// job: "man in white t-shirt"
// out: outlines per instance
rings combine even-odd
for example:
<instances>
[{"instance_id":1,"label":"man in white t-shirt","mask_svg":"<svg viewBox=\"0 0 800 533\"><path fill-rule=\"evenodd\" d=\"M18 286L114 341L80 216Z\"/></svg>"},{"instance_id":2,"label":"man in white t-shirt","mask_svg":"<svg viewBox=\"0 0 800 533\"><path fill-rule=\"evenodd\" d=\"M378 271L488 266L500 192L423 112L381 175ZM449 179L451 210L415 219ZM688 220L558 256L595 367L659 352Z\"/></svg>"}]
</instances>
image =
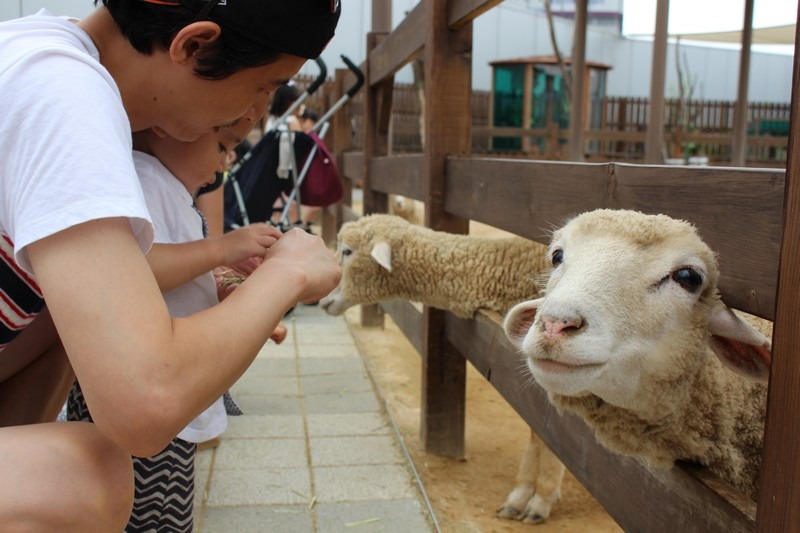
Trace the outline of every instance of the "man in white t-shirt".
<instances>
[{"instance_id":1,"label":"man in white t-shirt","mask_svg":"<svg viewBox=\"0 0 800 533\"><path fill-rule=\"evenodd\" d=\"M143 253L152 243L153 229L132 162L130 133L148 128L187 142L242 119L253 123L263 115L269 93L294 75L306 59L316 57L333 35L339 14L338 0L102 0L102 6L77 24L45 13L0 23L0 136L6 156L0 160L0 366L0 524L9 530L48 531L121 531L130 513L133 485L130 455L149 456L157 452L241 376L289 307L300 301L315 301L335 287L341 272L323 242L297 230L284 234L267 252L264 262L232 296L210 310L183 318L171 318ZM96 424L52 423L71 377L71 367L79 379Z\"/></svg>"},{"instance_id":2,"label":"man in white t-shirt","mask_svg":"<svg viewBox=\"0 0 800 533\"><path fill-rule=\"evenodd\" d=\"M262 256L280 236L279 229L267 224L252 224L214 238L207 238L205 220L194 204L193 194L213 178L215 171L223 171L228 152L252 129L249 124L243 122L235 128L223 128L218 132L204 135L192 143L186 143L145 130L134 134L134 161L155 230L154 244L147 257L172 316L183 317L210 308L219 303L217 286L212 269ZM134 459L135 491L133 510L125 530L129 533L157 531L191 532L193 528L194 460L197 444L219 436L227 428L227 414L223 399L219 398L177 435L164 450L151 457ZM77 380L69 396L67 413L70 420L92 421ZM286 328L280 324L271 337L279 343L286 337Z\"/></svg>"}]
</instances>

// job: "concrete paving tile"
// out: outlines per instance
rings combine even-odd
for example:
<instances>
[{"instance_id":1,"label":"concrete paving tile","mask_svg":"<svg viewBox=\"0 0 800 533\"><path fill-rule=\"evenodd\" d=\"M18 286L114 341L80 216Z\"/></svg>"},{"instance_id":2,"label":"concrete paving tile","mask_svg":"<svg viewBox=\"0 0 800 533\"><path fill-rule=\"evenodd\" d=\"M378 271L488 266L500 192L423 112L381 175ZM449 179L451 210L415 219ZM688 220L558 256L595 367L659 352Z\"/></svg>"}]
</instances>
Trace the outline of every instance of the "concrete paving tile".
<instances>
[{"instance_id":1,"label":"concrete paving tile","mask_svg":"<svg viewBox=\"0 0 800 533\"><path fill-rule=\"evenodd\" d=\"M303 347L313 344L354 344L354 340L348 328L344 325L329 326L327 325L309 325L311 326L298 328L296 340L301 352Z\"/></svg>"},{"instance_id":2,"label":"concrete paving tile","mask_svg":"<svg viewBox=\"0 0 800 533\"><path fill-rule=\"evenodd\" d=\"M264 358L254 360L244 375L249 376L280 377L295 376L297 373L297 363L295 357L278 359L274 358Z\"/></svg>"},{"instance_id":3,"label":"concrete paving tile","mask_svg":"<svg viewBox=\"0 0 800 533\"><path fill-rule=\"evenodd\" d=\"M304 439L275 438L271 439L224 439L217 449L214 465L214 471L232 469L262 469L303 467L307 465L306 447Z\"/></svg>"},{"instance_id":4,"label":"concrete paving tile","mask_svg":"<svg viewBox=\"0 0 800 533\"><path fill-rule=\"evenodd\" d=\"M205 469L203 470L195 470L195 486L194 509L195 516L198 516L198 512L202 507L204 501L207 495L206 492L207 487L210 476L210 470Z\"/></svg>"},{"instance_id":5,"label":"concrete paving tile","mask_svg":"<svg viewBox=\"0 0 800 533\"><path fill-rule=\"evenodd\" d=\"M270 469L228 470L215 468L212 474L206 504L206 510L210 507L231 506L245 506L287 504L308 505L312 499L309 472L307 468L280 469ZM233 529L228 531L237 531Z\"/></svg>"},{"instance_id":6,"label":"concrete paving tile","mask_svg":"<svg viewBox=\"0 0 800 533\"><path fill-rule=\"evenodd\" d=\"M363 372L365 368L363 361L360 357L326 358L303 356L299 361L300 374L304 376L308 375L331 374L335 374L353 372Z\"/></svg>"},{"instance_id":7,"label":"concrete paving tile","mask_svg":"<svg viewBox=\"0 0 800 533\"><path fill-rule=\"evenodd\" d=\"M293 321L303 324L315 322L330 323L344 322L344 318L340 316L333 316L328 314L318 306L306 306L302 305L296 307L291 319Z\"/></svg>"},{"instance_id":8,"label":"concrete paving tile","mask_svg":"<svg viewBox=\"0 0 800 533\"><path fill-rule=\"evenodd\" d=\"M299 335L297 339L298 350L302 354L307 346L320 345L355 346L355 344L349 332L343 332L336 334L324 334L320 335L320 333L312 330L305 334Z\"/></svg>"},{"instance_id":9,"label":"concrete paving tile","mask_svg":"<svg viewBox=\"0 0 800 533\"><path fill-rule=\"evenodd\" d=\"M267 359L276 358L278 359L293 358L297 356L297 349L293 341L291 336L287 336L287 338L283 343L279 345L269 342L262 347L257 356L257 359Z\"/></svg>"},{"instance_id":10,"label":"concrete paving tile","mask_svg":"<svg viewBox=\"0 0 800 533\"><path fill-rule=\"evenodd\" d=\"M226 439L249 438L305 438L303 417L299 415L246 415L228 417L228 428L222 437Z\"/></svg>"},{"instance_id":11,"label":"concrete paving tile","mask_svg":"<svg viewBox=\"0 0 800 533\"><path fill-rule=\"evenodd\" d=\"M205 449L207 450L198 451L195 456L195 470L209 470L211 467L212 458L214 453L214 449ZM230 423L231 418L229 418Z\"/></svg>"},{"instance_id":12,"label":"concrete paving tile","mask_svg":"<svg viewBox=\"0 0 800 533\"><path fill-rule=\"evenodd\" d=\"M234 396L245 394L259 394L270 395L274 394L283 395L299 395L299 384L297 378L294 376L269 377L261 375L251 375L247 373L238 380L230 390Z\"/></svg>"},{"instance_id":13,"label":"concrete paving tile","mask_svg":"<svg viewBox=\"0 0 800 533\"><path fill-rule=\"evenodd\" d=\"M358 435L384 435L393 434L392 427L384 415L378 412L369 412L365 413L321 414L309 414L306 419L308 434L312 437Z\"/></svg>"},{"instance_id":14,"label":"concrete paving tile","mask_svg":"<svg viewBox=\"0 0 800 533\"><path fill-rule=\"evenodd\" d=\"M375 396L374 392L354 392L350 393L330 394L321 394L309 395L305 397L306 413L311 414L334 413L350 413L371 412L380 411L380 406Z\"/></svg>"},{"instance_id":15,"label":"concrete paving tile","mask_svg":"<svg viewBox=\"0 0 800 533\"><path fill-rule=\"evenodd\" d=\"M310 438L311 461L313 467L328 466L390 464L404 464L404 458L397 443L394 435L386 435L366 436L359 436Z\"/></svg>"},{"instance_id":16,"label":"concrete paving tile","mask_svg":"<svg viewBox=\"0 0 800 533\"><path fill-rule=\"evenodd\" d=\"M358 373L328 374L309 376L302 376L300 383L303 394L307 395L312 394L336 394L348 392L358 392L373 391L372 383L365 371Z\"/></svg>"},{"instance_id":17,"label":"concrete paving tile","mask_svg":"<svg viewBox=\"0 0 800 533\"><path fill-rule=\"evenodd\" d=\"M318 533L339 533L343 531L350 531L354 533L370 533L374 532L389 533L420 533L434 531L427 518L427 514L417 500L409 499L399 500L378 500L358 502L326 503L317 504L315 508L317 515Z\"/></svg>"},{"instance_id":18,"label":"concrete paving tile","mask_svg":"<svg viewBox=\"0 0 800 533\"><path fill-rule=\"evenodd\" d=\"M301 398L297 396L263 395L235 395L233 398L246 415L295 415L302 414L302 407Z\"/></svg>"},{"instance_id":19,"label":"concrete paving tile","mask_svg":"<svg viewBox=\"0 0 800 533\"><path fill-rule=\"evenodd\" d=\"M313 532L311 513L307 506L275 506L273 507L245 507L213 508L206 510L201 528L195 533L292 533Z\"/></svg>"},{"instance_id":20,"label":"concrete paving tile","mask_svg":"<svg viewBox=\"0 0 800 533\"><path fill-rule=\"evenodd\" d=\"M316 492L318 503L331 502L377 500L412 498L416 497L409 473L404 465L370 465L368 466L341 466L319 467L314 468L314 473Z\"/></svg>"},{"instance_id":21,"label":"concrete paving tile","mask_svg":"<svg viewBox=\"0 0 800 533\"><path fill-rule=\"evenodd\" d=\"M310 357L315 358L323 358L325 357L338 358L348 357L357 358L361 357L355 344L309 344L304 345L299 355L301 359Z\"/></svg>"}]
</instances>

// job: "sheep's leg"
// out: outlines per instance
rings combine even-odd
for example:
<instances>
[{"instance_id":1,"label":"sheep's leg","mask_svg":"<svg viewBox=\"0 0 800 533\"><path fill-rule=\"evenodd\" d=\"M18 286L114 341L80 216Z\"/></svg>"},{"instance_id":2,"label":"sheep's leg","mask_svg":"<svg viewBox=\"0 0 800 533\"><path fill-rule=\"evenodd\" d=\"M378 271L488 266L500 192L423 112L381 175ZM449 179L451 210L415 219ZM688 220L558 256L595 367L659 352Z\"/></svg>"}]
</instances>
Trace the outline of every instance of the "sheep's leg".
<instances>
[{"instance_id":1,"label":"sheep's leg","mask_svg":"<svg viewBox=\"0 0 800 533\"><path fill-rule=\"evenodd\" d=\"M560 488L564 473L564 466L559 460L541 441L535 433L531 430L531 437L523 456L518 472L515 487L508 496L505 502L498 510L498 517L518 519L526 523L540 523L545 521L549 516L552 506L560 497Z\"/></svg>"}]
</instances>

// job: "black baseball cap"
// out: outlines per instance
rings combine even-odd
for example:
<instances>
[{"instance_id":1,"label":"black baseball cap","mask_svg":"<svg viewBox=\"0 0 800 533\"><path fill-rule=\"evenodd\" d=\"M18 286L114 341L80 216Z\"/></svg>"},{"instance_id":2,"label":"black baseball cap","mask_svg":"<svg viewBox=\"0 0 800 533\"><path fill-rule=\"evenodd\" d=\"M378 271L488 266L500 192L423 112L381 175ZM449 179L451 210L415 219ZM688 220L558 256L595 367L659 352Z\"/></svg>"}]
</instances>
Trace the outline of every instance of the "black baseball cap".
<instances>
[{"instance_id":1,"label":"black baseball cap","mask_svg":"<svg viewBox=\"0 0 800 533\"><path fill-rule=\"evenodd\" d=\"M223 28L240 34L276 51L310 59L317 58L334 35L341 12L341 0L177 0L185 7L198 13L198 20L210 20L216 22Z\"/></svg>"}]
</instances>

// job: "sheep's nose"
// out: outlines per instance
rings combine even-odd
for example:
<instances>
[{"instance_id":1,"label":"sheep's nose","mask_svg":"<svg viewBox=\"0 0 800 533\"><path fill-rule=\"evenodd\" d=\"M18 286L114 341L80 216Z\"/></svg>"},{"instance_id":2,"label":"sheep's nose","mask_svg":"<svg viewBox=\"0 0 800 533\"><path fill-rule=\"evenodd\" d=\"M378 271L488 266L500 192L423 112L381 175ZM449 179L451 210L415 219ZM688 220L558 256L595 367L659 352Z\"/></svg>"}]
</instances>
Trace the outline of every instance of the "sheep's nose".
<instances>
[{"instance_id":1,"label":"sheep's nose","mask_svg":"<svg viewBox=\"0 0 800 533\"><path fill-rule=\"evenodd\" d=\"M567 334L579 329L583 325L583 320L580 316L566 317L554 317L543 315L541 320L545 336L549 339L553 340L557 339L563 334Z\"/></svg>"}]
</instances>

